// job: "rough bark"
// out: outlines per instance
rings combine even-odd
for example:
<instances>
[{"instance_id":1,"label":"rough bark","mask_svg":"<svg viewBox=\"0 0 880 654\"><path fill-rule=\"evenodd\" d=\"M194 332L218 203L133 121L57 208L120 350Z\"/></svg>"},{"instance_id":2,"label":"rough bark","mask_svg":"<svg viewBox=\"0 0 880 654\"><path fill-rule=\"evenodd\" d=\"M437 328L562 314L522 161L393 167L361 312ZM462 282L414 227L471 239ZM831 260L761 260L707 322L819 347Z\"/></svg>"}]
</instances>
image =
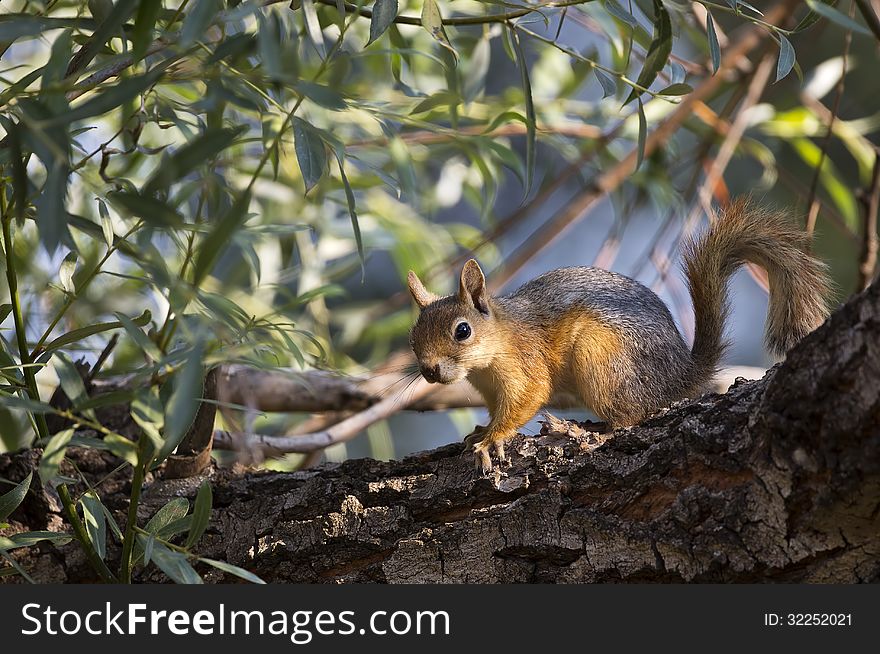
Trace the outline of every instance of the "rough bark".
<instances>
[{"instance_id":1,"label":"rough bark","mask_svg":"<svg viewBox=\"0 0 880 654\"><path fill-rule=\"evenodd\" d=\"M356 460L297 473L249 473L213 470L215 503L211 527L199 546L202 553L251 569L269 582L535 582L792 581L831 582L880 581L880 286L874 285L843 307L760 381L737 383L728 393L680 403L635 427L600 436L554 421L536 438L517 437L509 449L512 466L489 477L479 476L457 443L396 462ZM16 555L37 579L49 581L80 581L93 578L76 546L42 546ZM144 520L173 495L194 495L200 479L151 481L141 511ZM51 499L35 493L14 518L36 529L61 525ZM18 479L37 463L37 451L0 458L0 476ZM125 510L126 472L121 472L102 488L106 503L117 514ZM74 455L87 476L97 477L112 462L106 453L79 451ZM205 571L209 580L221 580L219 573ZM141 579L162 579L150 570Z\"/></svg>"}]
</instances>

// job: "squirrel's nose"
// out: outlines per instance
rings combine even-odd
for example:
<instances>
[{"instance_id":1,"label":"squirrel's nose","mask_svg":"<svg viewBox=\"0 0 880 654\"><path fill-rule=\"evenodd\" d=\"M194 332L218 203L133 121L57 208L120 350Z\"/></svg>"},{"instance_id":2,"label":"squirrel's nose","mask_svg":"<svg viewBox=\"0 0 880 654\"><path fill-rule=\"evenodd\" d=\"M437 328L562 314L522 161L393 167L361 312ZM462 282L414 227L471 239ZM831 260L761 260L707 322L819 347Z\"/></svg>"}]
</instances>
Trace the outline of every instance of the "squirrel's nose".
<instances>
[{"instance_id":1,"label":"squirrel's nose","mask_svg":"<svg viewBox=\"0 0 880 654\"><path fill-rule=\"evenodd\" d=\"M429 382L435 382L439 379L440 367L438 363L432 366L429 366L425 364L420 364L420 371L423 377Z\"/></svg>"}]
</instances>

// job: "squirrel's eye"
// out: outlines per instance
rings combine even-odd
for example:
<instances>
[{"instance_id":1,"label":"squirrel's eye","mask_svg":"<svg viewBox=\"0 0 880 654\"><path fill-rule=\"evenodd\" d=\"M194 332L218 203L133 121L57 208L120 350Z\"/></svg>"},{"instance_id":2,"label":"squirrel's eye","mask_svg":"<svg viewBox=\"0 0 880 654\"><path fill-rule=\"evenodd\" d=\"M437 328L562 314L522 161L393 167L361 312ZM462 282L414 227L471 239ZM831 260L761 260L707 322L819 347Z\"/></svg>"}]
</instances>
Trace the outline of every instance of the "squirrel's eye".
<instances>
[{"instance_id":1,"label":"squirrel's eye","mask_svg":"<svg viewBox=\"0 0 880 654\"><path fill-rule=\"evenodd\" d=\"M470 325L466 322L460 322L455 329L454 336L457 341L462 341L468 338L471 334L471 329Z\"/></svg>"}]
</instances>

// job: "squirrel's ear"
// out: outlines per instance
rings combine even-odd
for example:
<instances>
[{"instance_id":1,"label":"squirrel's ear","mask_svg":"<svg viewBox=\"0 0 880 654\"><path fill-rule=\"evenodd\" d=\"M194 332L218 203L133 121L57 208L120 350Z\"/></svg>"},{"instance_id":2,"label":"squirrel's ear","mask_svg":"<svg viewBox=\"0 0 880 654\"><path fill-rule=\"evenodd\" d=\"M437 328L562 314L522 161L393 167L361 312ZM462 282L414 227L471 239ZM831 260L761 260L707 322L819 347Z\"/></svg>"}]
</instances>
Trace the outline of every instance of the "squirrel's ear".
<instances>
[{"instance_id":1,"label":"squirrel's ear","mask_svg":"<svg viewBox=\"0 0 880 654\"><path fill-rule=\"evenodd\" d=\"M423 284L416 274L410 269L407 278L409 290L417 305L422 309L439 298L436 295L427 291Z\"/></svg>"},{"instance_id":2,"label":"squirrel's ear","mask_svg":"<svg viewBox=\"0 0 880 654\"><path fill-rule=\"evenodd\" d=\"M459 296L462 301L466 303L470 303L482 313L488 315L489 313L488 292L486 287L484 274L476 260L470 259L465 264L462 270L460 283Z\"/></svg>"}]
</instances>

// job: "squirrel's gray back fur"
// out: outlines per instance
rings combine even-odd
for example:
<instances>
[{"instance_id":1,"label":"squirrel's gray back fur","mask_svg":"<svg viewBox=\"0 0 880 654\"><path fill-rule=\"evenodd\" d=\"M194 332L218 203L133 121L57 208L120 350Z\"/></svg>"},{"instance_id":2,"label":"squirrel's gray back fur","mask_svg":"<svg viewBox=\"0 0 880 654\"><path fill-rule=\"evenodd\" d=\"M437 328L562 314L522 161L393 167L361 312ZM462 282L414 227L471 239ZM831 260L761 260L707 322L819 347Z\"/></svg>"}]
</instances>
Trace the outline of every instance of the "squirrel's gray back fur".
<instances>
[{"instance_id":1,"label":"squirrel's gray back fur","mask_svg":"<svg viewBox=\"0 0 880 654\"><path fill-rule=\"evenodd\" d=\"M612 377L620 381L614 395L621 412L606 417L613 422L627 424L642 417L629 414L633 407L639 407L645 416L700 389L694 387L694 372L690 353L667 307L655 293L640 283L624 275L593 267L573 267L550 271L525 284L510 295L496 298L496 302L505 312L524 320L534 327L553 324L560 314L577 307L587 310L599 320L612 325L620 336L624 351L612 364L616 368Z\"/></svg>"}]
</instances>

